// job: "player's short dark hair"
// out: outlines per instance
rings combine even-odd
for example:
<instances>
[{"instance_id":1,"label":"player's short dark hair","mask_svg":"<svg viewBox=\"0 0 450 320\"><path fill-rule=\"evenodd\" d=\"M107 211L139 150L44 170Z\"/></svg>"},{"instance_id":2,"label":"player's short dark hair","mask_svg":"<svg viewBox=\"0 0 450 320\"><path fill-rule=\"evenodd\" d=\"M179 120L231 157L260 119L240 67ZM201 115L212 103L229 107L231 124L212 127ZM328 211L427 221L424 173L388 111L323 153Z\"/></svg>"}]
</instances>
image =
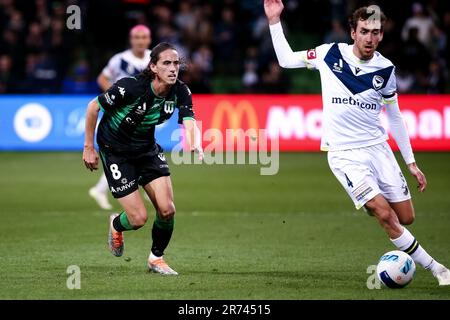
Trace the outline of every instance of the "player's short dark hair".
<instances>
[{"instance_id":1,"label":"player's short dark hair","mask_svg":"<svg viewBox=\"0 0 450 320\"><path fill-rule=\"evenodd\" d=\"M161 42L152 49L151 52L150 57L150 61L147 67L142 73L146 76L150 77L152 80L154 77L154 75L150 68L151 63L152 64L156 64L160 58L160 54L165 51L169 49L171 49L177 51L177 50L172 44L165 42Z\"/></svg>"},{"instance_id":2,"label":"player's short dark hair","mask_svg":"<svg viewBox=\"0 0 450 320\"><path fill-rule=\"evenodd\" d=\"M355 10L348 20L349 24L351 30L356 30L358 21L365 21L369 19L375 12L374 9L366 6L359 8ZM384 25L387 19L384 13L380 10L380 15L381 31L383 31Z\"/></svg>"}]
</instances>

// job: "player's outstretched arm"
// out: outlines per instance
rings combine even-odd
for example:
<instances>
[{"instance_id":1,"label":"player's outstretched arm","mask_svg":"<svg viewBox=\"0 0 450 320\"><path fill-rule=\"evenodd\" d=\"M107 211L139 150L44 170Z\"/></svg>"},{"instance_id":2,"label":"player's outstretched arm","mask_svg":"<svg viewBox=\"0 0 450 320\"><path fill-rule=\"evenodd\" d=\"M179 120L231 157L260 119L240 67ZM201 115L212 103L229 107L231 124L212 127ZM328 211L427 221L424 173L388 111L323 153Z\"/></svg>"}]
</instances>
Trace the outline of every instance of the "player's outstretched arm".
<instances>
[{"instance_id":1,"label":"player's outstretched arm","mask_svg":"<svg viewBox=\"0 0 450 320\"><path fill-rule=\"evenodd\" d=\"M98 168L99 157L94 147L94 139L95 129L97 121L100 108L95 98L88 105L86 116L85 129L85 140L83 152L83 160L85 165L87 169L91 170L97 170Z\"/></svg>"},{"instance_id":2,"label":"player's outstretched arm","mask_svg":"<svg viewBox=\"0 0 450 320\"><path fill-rule=\"evenodd\" d=\"M185 119L187 120L183 120L183 124L185 129L185 136L186 136L189 148L191 151L197 153L200 161L203 160L203 155L204 157L203 150L201 144L201 134L199 129L196 124L195 120Z\"/></svg>"},{"instance_id":3,"label":"player's outstretched arm","mask_svg":"<svg viewBox=\"0 0 450 320\"><path fill-rule=\"evenodd\" d=\"M306 51L298 52L293 52L289 44L286 39L281 25L280 16L284 8L283 4L281 0L264 0L264 8L267 19L268 19L271 36L275 52L280 66L284 68L299 68L306 67L305 59L306 55Z\"/></svg>"},{"instance_id":4,"label":"player's outstretched arm","mask_svg":"<svg viewBox=\"0 0 450 320\"><path fill-rule=\"evenodd\" d=\"M427 185L427 181L425 176L423 172L419 169L415 161L414 155L412 149L409 137L405 123L400 111L399 106L397 101L395 101L386 106L386 112L389 120L389 124L391 133L399 148L403 158L408 167L410 173L414 176L418 183L418 190L421 192L425 191Z\"/></svg>"}]
</instances>

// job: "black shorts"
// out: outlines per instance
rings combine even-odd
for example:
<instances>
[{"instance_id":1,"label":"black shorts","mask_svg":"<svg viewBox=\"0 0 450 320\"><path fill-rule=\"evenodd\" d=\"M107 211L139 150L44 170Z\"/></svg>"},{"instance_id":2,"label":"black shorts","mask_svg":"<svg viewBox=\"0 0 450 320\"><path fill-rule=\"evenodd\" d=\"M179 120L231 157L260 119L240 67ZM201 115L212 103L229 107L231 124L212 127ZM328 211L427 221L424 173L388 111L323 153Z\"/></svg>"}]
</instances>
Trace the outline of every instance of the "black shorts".
<instances>
[{"instance_id":1,"label":"black shorts","mask_svg":"<svg viewBox=\"0 0 450 320\"><path fill-rule=\"evenodd\" d=\"M100 148L100 156L108 183L112 194L114 198L121 198L137 190L139 185L143 186L156 179L163 176L170 176L169 168L165 156L161 147L157 145L157 150L136 155L130 155L122 153L116 153L108 149Z\"/></svg>"}]
</instances>

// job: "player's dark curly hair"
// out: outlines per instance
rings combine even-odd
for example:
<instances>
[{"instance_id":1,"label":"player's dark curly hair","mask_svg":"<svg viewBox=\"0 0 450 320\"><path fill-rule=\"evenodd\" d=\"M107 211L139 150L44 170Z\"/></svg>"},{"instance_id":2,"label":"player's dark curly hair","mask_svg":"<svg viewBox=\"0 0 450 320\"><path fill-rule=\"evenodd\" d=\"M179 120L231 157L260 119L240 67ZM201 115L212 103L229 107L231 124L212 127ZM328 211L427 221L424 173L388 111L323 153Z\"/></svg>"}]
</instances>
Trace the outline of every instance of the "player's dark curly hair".
<instances>
[{"instance_id":1,"label":"player's dark curly hair","mask_svg":"<svg viewBox=\"0 0 450 320\"><path fill-rule=\"evenodd\" d=\"M372 17L373 15L377 13L375 8L371 6L369 7L366 6L359 8L353 12L353 14L349 17L348 22L351 30L356 30L358 21L365 21ZM381 25L381 31L383 31L384 25L387 19L385 15L382 11L377 8L379 11L379 18ZM377 19L376 15L375 17L374 15L375 19Z\"/></svg>"},{"instance_id":2,"label":"player's dark curly hair","mask_svg":"<svg viewBox=\"0 0 450 320\"><path fill-rule=\"evenodd\" d=\"M153 80L155 77L155 75L152 71L150 67L151 64L156 64L160 58L160 54L164 51L170 49L177 51L177 50L174 46L169 43L165 42L162 42L155 46L151 51L150 57L150 61L148 65L144 71L143 70L142 75L149 78Z\"/></svg>"}]
</instances>

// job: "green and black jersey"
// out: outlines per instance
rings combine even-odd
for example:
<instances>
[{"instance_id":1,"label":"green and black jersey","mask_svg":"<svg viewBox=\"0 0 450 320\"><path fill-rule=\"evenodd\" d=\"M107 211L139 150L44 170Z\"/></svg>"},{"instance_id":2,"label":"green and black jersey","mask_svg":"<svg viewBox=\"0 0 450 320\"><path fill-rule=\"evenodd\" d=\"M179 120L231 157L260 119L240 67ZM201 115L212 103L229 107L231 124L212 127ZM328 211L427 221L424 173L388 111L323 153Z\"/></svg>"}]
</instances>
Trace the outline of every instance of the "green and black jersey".
<instances>
[{"instance_id":1,"label":"green and black jersey","mask_svg":"<svg viewBox=\"0 0 450 320\"><path fill-rule=\"evenodd\" d=\"M104 113L99 125L97 135L97 141L100 147L107 148L122 153L138 153L147 152L154 149L156 143L154 135L155 126L168 120L172 115L176 107L179 109L178 124L187 119L194 119L191 93L186 84L177 80L166 97L160 97L155 94L148 77L140 75L136 77L128 77L120 79L109 89L105 93L98 96L97 100Z\"/></svg>"}]
</instances>

